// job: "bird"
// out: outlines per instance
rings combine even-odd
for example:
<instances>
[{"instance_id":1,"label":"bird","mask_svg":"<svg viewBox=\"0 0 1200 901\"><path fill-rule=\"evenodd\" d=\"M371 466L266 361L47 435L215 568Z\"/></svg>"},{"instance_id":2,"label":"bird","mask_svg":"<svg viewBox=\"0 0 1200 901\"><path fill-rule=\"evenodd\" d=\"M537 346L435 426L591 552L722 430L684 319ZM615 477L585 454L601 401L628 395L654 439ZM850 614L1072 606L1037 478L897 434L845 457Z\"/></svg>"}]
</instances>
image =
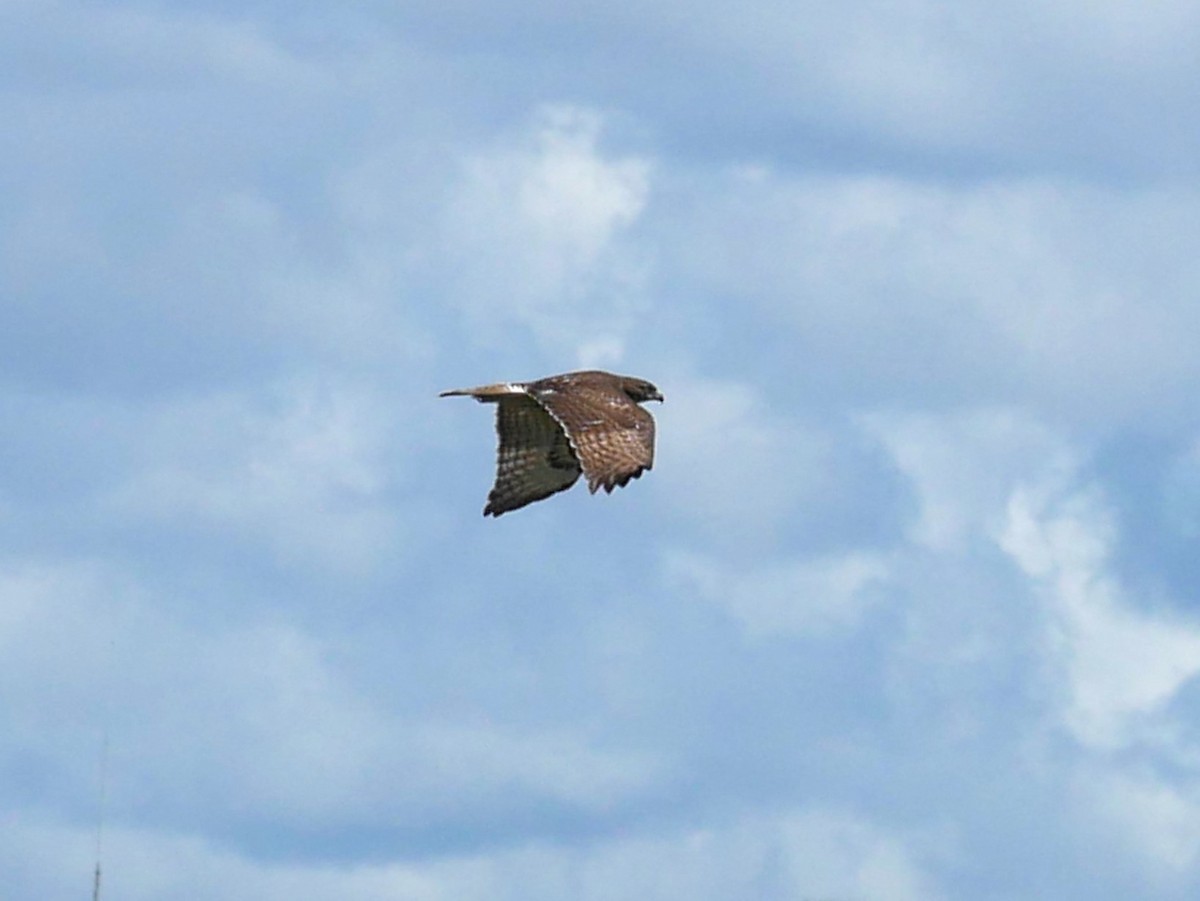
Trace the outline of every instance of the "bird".
<instances>
[{"instance_id":1,"label":"bird","mask_svg":"<svg viewBox=\"0 0 1200 901\"><path fill-rule=\"evenodd\" d=\"M593 495L602 487L608 494L653 467L655 427L653 416L639 405L651 400L663 402L663 395L655 385L644 379L595 370L569 372L526 382L507 382L441 392L439 396L470 396L482 403L495 403L498 440L496 481L488 496L483 515L496 517L570 488L583 474Z\"/></svg>"}]
</instances>

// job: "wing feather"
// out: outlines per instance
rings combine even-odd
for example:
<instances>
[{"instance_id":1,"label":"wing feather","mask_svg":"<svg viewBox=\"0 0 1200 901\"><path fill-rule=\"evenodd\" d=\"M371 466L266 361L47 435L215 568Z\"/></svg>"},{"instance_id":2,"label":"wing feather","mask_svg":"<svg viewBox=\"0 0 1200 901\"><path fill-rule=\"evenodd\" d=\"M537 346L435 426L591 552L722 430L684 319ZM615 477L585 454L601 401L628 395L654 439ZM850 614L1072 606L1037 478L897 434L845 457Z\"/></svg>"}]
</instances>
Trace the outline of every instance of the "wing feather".
<instances>
[{"instance_id":1,"label":"wing feather","mask_svg":"<svg viewBox=\"0 0 1200 901\"><path fill-rule=\"evenodd\" d=\"M494 486L489 494L484 515L498 516L571 487L579 477L581 469L562 427L539 403L526 394L508 394L498 399L496 425L498 438L497 473Z\"/></svg>"},{"instance_id":2,"label":"wing feather","mask_svg":"<svg viewBox=\"0 0 1200 901\"><path fill-rule=\"evenodd\" d=\"M602 486L607 493L637 477L653 466L655 431L653 417L624 393L616 379L610 384L594 379L574 384L562 384L559 377L529 384L530 395L547 410L562 427L588 480L589 489L593 494Z\"/></svg>"}]
</instances>

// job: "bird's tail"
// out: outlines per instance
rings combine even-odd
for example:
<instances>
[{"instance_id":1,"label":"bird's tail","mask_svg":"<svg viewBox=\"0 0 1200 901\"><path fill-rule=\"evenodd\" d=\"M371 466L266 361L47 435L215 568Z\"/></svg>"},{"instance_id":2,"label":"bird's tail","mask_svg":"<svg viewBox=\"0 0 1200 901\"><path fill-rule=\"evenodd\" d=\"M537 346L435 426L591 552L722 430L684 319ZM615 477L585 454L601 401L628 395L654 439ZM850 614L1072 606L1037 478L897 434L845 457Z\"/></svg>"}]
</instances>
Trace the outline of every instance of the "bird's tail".
<instances>
[{"instance_id":1,"label":"bird's tail","mask_svg":"<svg viewBox=\"0 0 1200 901\"><path fill-rule=\"evenodd\" d=\"M506 395L525 393L523 387L509 382L470 388L454 389L441 392L438 397L457 396L471 396L482 402L494 401Z\"/></svg>"}]
</instances>

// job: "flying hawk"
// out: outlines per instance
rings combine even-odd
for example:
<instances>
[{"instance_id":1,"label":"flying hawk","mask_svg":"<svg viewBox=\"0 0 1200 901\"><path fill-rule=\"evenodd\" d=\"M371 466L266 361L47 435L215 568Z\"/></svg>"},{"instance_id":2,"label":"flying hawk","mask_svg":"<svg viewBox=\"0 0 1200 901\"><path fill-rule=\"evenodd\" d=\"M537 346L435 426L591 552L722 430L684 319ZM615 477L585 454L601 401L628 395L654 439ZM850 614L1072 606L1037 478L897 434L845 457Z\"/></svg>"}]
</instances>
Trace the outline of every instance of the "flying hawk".
<instances>
[{"instance_id":1,"label":"flying hawk","mask_svg":"<svg viewBox=\"0 0 1200 901\"><path fill-rule=\"evenodd\" d=\"M498 458L496 479L483 514L497 516L571 487L582 474L586 475L590 492L622 486L653 466L655 420L639 403L664 399L656 386L642 379L598 371L578 371L521 383L504 383L442 392L440 396L470 396L483 403L497 403Z\"/></svg>"}]
</instances>

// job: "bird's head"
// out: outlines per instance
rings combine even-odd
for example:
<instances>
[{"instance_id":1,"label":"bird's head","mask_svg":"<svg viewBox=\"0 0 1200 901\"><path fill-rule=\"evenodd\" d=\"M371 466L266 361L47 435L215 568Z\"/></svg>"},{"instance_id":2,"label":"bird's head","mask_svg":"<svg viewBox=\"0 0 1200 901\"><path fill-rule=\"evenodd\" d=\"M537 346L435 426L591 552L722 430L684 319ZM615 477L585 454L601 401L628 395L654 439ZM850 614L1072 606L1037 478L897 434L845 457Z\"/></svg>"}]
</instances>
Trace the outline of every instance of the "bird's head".
<instances>
[{"instance_id":1,"label":"bird's head","mask_svg":"<svg viewBox=\"0 0 1200 901\"><path fill-rule=\"evenodd\" d=\"M663 396L655 385L645 380L632 377L624 377L622 386L625 393L634 401L640 403L652 400L663 402Z\"/></svg>"}]
</instances>

